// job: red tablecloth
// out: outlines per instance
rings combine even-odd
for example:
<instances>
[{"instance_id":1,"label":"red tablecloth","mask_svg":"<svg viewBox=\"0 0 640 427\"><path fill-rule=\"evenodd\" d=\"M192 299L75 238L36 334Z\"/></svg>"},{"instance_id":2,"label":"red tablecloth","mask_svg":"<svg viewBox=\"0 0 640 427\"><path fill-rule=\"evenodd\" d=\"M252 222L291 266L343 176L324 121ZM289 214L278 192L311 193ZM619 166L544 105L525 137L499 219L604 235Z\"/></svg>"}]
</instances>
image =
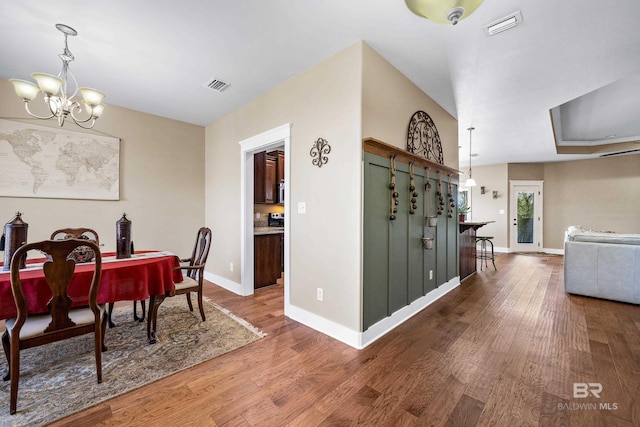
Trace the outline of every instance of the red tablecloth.
<instances>
[{"instance_id":1,"label":"red tablecloth","mask_svg":"<svg viewBox=\"0 0 640 427\"><path fill-rule=\"evenodd\" d=\"M125 300L141 300L146 299L151 295L162 295L166 292L174 289L174 284L183 280L181 271L173 268L179 265L179 258L167 252L139 251L129 259L117 260L112 260L114 253L103 253L102 274L97 299L99 303L115 302ZM51 297L51 290L44 281L44 274L42 268L22 270L21 277L30 312L39 313L47 311L46 305ZM76 264L76 271L69 287L69 295L72 299L74 305L84 305L88 303L86 297L92 276L93 266L86 264ZM0 275L0 320L17 316L11 288L9 271L2 271ZM29 260L27 267L31 264L45 261L41 260Z\"/></svg>"}]
</instances>

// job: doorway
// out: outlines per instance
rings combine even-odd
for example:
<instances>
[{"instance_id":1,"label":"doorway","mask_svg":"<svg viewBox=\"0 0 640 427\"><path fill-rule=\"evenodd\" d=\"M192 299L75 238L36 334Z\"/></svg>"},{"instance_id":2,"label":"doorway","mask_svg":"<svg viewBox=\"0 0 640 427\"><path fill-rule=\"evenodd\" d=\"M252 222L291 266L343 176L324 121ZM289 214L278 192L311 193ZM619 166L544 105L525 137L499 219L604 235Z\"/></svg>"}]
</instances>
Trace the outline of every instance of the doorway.
<instances>
[{"instance_id":1,"label":"doorway","mask_svg":"<svg viewBox=\"0 0 640 427\"><path fill-rule=\"evenodd\" d=\"M543 246L542 237L543 211L542 207L543 203L543 181L516 181L514 180L510 182L510 213L511 217L510 244L510 252L540 252Z\"/></svg>"},{"instance_id":2,"label":"doorway","mask_svg":"<svg viewBox=\"0 0 640 427\"><path fill-rule=\"evenodd\" d=\"M238 142L241 146L241 213L242 217L241 226L241 295L247 296L254 294L254 202L254 154L263 151L280 147L285 152L284 161L285 176L290 177L290 124L286 124ZM288 178L284 184L284 195L285 199L284 208L285 219L284 224L284 306L286 314L289 305L290 275L289 251L290 233L289 219L290 201L290 182Z\"/></svg>"}]
</instances>

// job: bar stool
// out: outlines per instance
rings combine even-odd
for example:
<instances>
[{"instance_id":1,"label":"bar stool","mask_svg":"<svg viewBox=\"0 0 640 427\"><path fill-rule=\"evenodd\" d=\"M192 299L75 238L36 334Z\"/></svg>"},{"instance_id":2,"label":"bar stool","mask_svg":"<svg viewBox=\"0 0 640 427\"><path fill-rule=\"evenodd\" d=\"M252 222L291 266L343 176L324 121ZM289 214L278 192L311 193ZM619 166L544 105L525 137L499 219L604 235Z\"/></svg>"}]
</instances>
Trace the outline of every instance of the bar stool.
<instances>
[{"instance_id":1,"label":"bar stool","mask_svg":"<svg viewBox=\"0 0 640 427\"><path fill-rule=\"evenodd\" d=\"M495 265L495 258L493 242L492 243L493 236L476 236L476 243L480 242L480 251L476 258L480 260L480 268L482 272L482 265L484 260L484 266L487 267L487 260L491 260L493 264L494 270L498 271ZM490 245L490 254L488 253L487 248L487 241Z\"/></svg>"}]
</instances>

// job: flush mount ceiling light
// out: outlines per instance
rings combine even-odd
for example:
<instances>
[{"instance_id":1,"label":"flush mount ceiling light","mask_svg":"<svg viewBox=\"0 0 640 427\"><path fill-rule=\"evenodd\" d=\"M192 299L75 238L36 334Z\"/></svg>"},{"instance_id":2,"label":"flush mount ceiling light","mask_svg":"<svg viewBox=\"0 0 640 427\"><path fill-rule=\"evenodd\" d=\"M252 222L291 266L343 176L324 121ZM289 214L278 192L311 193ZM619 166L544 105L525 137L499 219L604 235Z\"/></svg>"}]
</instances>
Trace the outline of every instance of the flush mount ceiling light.
<instances>
[{"instance_id":1,"label":"flush mount ceiling light","mask_svg":"<svg viewBox=\"0 0 640 427\"><path fill-rule=\"evenodd\" d=\"M470 15L482 4L483 0L405 0L407 7L415 14L437 23L444 24L451 24L456 25L460 20L464 19Z\"/></svg>"},{"instance_id":2,"label":"flush mount ceiling light","mask_svg":"<svg viewBox=\"0 0 640 427\"><path fill-rule=\"evenodd\" d=\"M473 187L477 185L475 181L472 177L471 160L472 155L471 154L471 136L472 132L475 128L470 126L467 130L469 131L469 156L470 160L469 161L469 177L464 184L464 187Z\"/></svg>"},{"instance_id":3,"label":"flush mount ceiling light","mask_svg":"<svg viewBox=\"0 0 640 427\"><path fill-rule=\"evenodd\" d=\"M46 120L57 118L59 126L63 126L65 120L68 116L79 126L86 129L92 128L95 124L96 119L100 116L104 109L102 101L106 94L94 89L85 87L78 87L77 81L69 69L69 63L75 59L68 47L67 40L68 36L74 36L78 34L76 30L64 24L56 24L55 27L64 34L64 52L58 55L62 61L62 69L57 76L37 72L32 74L38 85L28 81L16 79L10 79L18 96L24 101L26 111L33 117ZM47 116L40 116L30 112L29 103L37 96L39 92L43 92L45 104L50 108ZM74 98L78 91L82 94L85 107L85 113L79 103ZM85 114L87 118L81 118L78 114ZM69 94L70 88L74 91ZM71 88L68 83L72 83Z\"/></svg>"},{"instance_id":4,"label":"flush mount ceiling light","mask_svg":"<svg viewBox=\"0 0 640 427\"><path fill-rule=\"evenodd\" d=\"M523 21L522 16L520 10L513 13L484 26L484 30L487 36L492 36L515 27Z\"/></svg>"}]
</instances>

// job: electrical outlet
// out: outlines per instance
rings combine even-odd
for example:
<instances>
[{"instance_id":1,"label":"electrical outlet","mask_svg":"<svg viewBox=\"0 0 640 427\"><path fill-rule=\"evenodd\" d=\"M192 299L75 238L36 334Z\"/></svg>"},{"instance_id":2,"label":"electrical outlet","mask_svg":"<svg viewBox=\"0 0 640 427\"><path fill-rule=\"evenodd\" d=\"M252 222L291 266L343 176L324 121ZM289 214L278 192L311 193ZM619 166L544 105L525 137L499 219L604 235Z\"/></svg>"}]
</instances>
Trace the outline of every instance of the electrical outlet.
<instances>
[{"instance_id":1,"label":"electrical outlet","mask_svg":"<svg viewBox=\"0 0 640 427\"><path fill-rule=\"evenodd\" d=\"M317 288L317 300L319 301L323 301L323 289L321 288Z\"/></svg>"},{"instance_id":2,"label":"electrical outlet","mask_svg":"<svg viewBox=\"0 0 640 427\"><path fill-rule=\"evenodd\" d=\"M429 270L429 280L433 280L433 270Z\"/></svg>"},{"instance_id":3,"label":"electrical outlet","mask_svg":"<svg viewBox=\"0 0 640 427\"><path fill-rule=\"evenodd\" d=\"M234 270L234 264L231 262L229 265L230 272L233 272Z\"/></svg>"},{"instance_id":4,"label":"electrical outlet","mask_svg":"<svg viewBox=\"0 0 640 427\"><path fill-rule=\"evenodd\" d=\"M260 219L261 215L261 214L262 213L258 212L256 214L255 213L256 219Z\"/></svg>"}]
</instances>

